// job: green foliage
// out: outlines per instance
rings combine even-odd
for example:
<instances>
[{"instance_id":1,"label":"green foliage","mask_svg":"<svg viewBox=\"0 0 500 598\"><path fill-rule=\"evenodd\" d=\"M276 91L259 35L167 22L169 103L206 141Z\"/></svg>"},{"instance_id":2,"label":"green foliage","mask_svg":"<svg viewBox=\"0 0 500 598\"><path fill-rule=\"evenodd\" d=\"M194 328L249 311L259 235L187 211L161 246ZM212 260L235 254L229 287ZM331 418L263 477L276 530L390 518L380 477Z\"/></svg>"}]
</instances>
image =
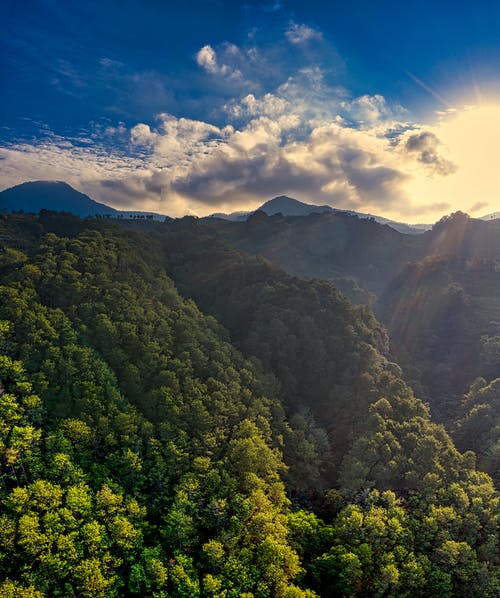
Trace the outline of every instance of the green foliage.
<instances>
[{"instance_id":1,"label":"green foliage","mask_svg":"<svg viewBox=\"0 0 500 598\"><path fill-rule=\"evenodd\" d=\"M500 486L500 378L496 378L488 385L484 379L479 378L471 386L462 403L462 410L463 416L457 420L454 432L454 438L460 450L473 450L478 457L480 468L490 474L498 486Z\"/></svg>"},{"instance_id":2,"label":"green foliage","mask_svg":"<svg viewBox=\"0 0 500 598\"><path fill-rule=\"evenodd\" d=\"M23 360L32 380L29 384L20 362L6 356L0 359L3 407L1 429L5 501L2 513L6 521L3 573L50 596L80 594L84 596L143 595L195 596L205 583L240 596L244 591L269 596L294 590L291 581L299 572L298 557L287 543L285 522L288 503L280 476L284 470L277 433L269 424L284 425L282 409L274 399L262 397L269 384L256 365L247 361L226 341L226 335L214 319L202 315L193 303L182 299L156 262L144 258L149 252L119 234L87 230L71 240L48 233L21 262L4 260L0 308L3 335L16 338L9 348L14 356ZM227 567L205 556L207 546L223 546ZM234 579L232 567L250 568L248 573ZM33 395L32 384L42 400Z\"/></svg>"},{"instance_id":3,"label":"green foliage","mask_svg":"<svg viewBox=\"0 0 500 598\"><path fill-rule=\"evenodd\" d=\"M352 306L327 282L298 280L209 238L193 219L169 225L141 225L141 233L125 231L103 221L82 221L47 214L1 218L2 238L11 239L0 255L0 568L0 596L95 597L132 596L302 598L317 596L494 596L498 591L498 497L488 476L474 470L474 454L460 454L443 428L431 422L428 408L410 392L397 365L388 363L386 334L368 309ZM484 420L476 414L495 407L496 384L478 383L466 397L455 436L486 465L496 427L491 416ZM480 429L482 436L467 444Z\"/></svg>"},{"instance_id":4,"label":"green foliage","mask_svg":"<svg viewBox=\"0 0 500 598\"><path fill-rule=\"evenodd\" d=\"M183 292L194 298L202 309L213 315L227 327L234 343L249 357L258 358L266 372L275 376L280 385L279 396L295 429L283 432L288 441L285 447L285 459L290 468L288 481L298 495L305 494L304 480L308 479L308 490L321 491L335 481L338 466L349 445L349 439L359 431L360 421L359 414L366 411L376 390L376 379L383 365L382 353L387 351L387 339L384 331L367 308L353 306L329 283L317 280L307 281L289 276L261 259L248 257L208 236L210 229L197 226L193 231L181 222L168 227L158 235L158 243L163 248L168 271ZM335 422L335 433L330 433L331 422Z\"/></svg>"},{"instance_id":5,"label":"green foliage","mask_svg":"<svg viewBox=\"0 0 500 598\"><path fill-rule=\"evenodd\" d=\"M495 528L498 524L498 500L490 485L479 490L480 480L475 480L476 486L453 484L450 488L439 493L431 504L421 497L406 501L397 498L392 491L371 491L361 500L342 509L329 526L319 520L299 513L292 516L290 528L293 544L297 543L298 552L307 556L305 581L322 596L428 596L437 591L446 596L495 596L499 588L497 552L498 546ZM481 512L482 524L478 524L474 512ZM477 500L467 495L467 491L474 494ZM487 475L483 481L488 485Z\"/></svg>"}]
</instances>

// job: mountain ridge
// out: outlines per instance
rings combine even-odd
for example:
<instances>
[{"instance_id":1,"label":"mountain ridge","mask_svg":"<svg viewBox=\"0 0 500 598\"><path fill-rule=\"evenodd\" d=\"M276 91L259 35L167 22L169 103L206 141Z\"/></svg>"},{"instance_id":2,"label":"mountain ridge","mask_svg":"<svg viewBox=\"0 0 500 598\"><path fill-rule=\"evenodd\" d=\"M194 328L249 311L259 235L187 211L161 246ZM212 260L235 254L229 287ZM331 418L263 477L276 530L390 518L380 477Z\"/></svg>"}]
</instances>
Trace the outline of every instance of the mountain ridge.
<instances>
[{"instance_id":1,"label":"mountain ridge","mask_svg":"<svg viewBox=\"0 0 500 598\"><path fill-rule=\"evenodd\" d=\"M164 215L149 212L118 210L101 202L98 202L87 195L77 190L64 181L53 180L29 181L0 191L0 210L5 209L9 211L22 211L37 213L43 209L68 212L83 217L91 216L120 218L124 217L133 218L142 218L165 219Z\"/></svg>"},{"instance_id":2,"label":"mountain ridge","mask_svg":"<svg viewBox=\"0 0 500 598\"><path fill-rule=\"evenodd\" d=\"M0 191L0 210L15 211L20 210L31 213L37 213L43 209L68 212L83 217L93 216L100 217L164 220L170 216L153 212L133 210L119 210L96 200L77 190L66 182L58 180L39 180L37 181L27 181ZM260 210L269 216L280 214L284 216L307 216L311 214L338 213L357 217L361 219L374 219L378 224L386 225L401 233L411 235L419 235L432 229L433 225L424 223L412 224L395 221L381 216L349 210L345 210L326 205L310 204L285 195L281 195L268 200L252 211L238 211L230 213L214 213L201 218L243 222ZM488 221L500 219L500 212L495 212L478 218L479 220Z\"/></svg>"},{"instance_id":3,"label":"mountain ridge","mask_svg":"<svg viewBox=\"0 0 500 598\"><path fill-rule=\"evenodd\" d=\"M238 211L227 214L223 213L216 213L212 214L207 218L217 218L232 221L244 221L252 215L259 211L266 213L269 217L280 213L284 216L306 216L315 213L336 212L351 215L363 219L368 219L372 218L377 222L381 224L385 224L404 234L420 234L430 229L432 225L428 224L409 224L395 221L376 215L349 210L344 210L326 205L309 204L287 196L282 195L269 200L253 211Z\"/></svg>"}]
</instances>

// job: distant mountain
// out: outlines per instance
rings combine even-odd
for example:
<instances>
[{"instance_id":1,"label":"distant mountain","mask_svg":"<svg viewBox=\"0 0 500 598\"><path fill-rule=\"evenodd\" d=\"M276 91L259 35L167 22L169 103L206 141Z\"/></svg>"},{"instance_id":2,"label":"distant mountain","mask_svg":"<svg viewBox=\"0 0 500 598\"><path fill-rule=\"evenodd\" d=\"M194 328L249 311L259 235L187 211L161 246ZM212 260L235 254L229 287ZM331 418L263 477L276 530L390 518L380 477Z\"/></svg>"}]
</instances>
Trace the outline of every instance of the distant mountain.
<instances>
[{"instance_id":1,"label":"distant mountain","mask_svg":"<svg viewBox=\"0 0 500 598\"><path fill-rule=\"evenodd\" d=\"M216 218L233 221L244 221L255 212L260 211L265 213L270 216L280 213L285 216L305 216L314 213L330 212L334 209L329 206L325 205L320 206L303 202L283 195L284 196L278 196L266 202L254 211L238 211L227 214L223 213L215 213L209 216L209 218Z\"/></svg>"},{"instance_id":2,"label":"distant mountain","mask_svg":"<svg viewBox=\"0 0 500 598\"><path fill-rule=\"evenodd\" d=\"M245 221L250 215L254 213L249 211L237 211L230 213L214 213L208 216L208 218L220 219L224 220L233 221Z\"/></svg>"},{"instance_id":3,"label":"distant mountain","mask_svg":"<svg viewBox=\"0 0 500 598\"><path fill-rule=\"evenodd\" d=\"M35 181L23 183L0 192L0 210L15 211L23 211L29 213L37 213L44 209L55 211L72 213L81 217L96 216L116 218L146 219L164 220L165 216L150 212L128 211L121 211L94 200L85 194L78 191L65 182L59 181Z\"/></svg>"},{"instance_id":4,"label":"distant mountain","mask_svg":"<svg viewBox=\"0 0 500 598\"><path fill-rule=\"evenodd\" d=\"M243 251L262 256L296 276L309 278L316 277L332 281L354 301L366 302L367 298L360 295L357 288L350 289L345 283L352 278L360 288L379 297L391 280L401 272L408 262L419 261L429 256L438 255L454 256L464 260L500 259L500 220L485 221L471 218L461 212L445 217L435 224L433 229L419 234L402 234L393 227L343 211L332 210L321 214L313 213L303 217L291 217L279 215L268 216L262 211L258 211L244 222L231 222L214 219L203 220L216 234Z\"/></svg>"},{"instance_id":5,"label":"distant mountain","mask_svg":"<svg viewBox=\"0 0 500 598\"><path fill-rule=\"evenodd\" d=\"M431 229L432 228L432 224L423 223L411 224L399 222L394 221L383 217L370 214L366 214L355 212L348 212L351 214L356 215L360 218L372 218L380 224L385 224L400 232L404 234L412 234L410 235L420 234Z\"/></svg>"},{"instance_id":6,"label":"distant mountain","mask_svg":"<svg viewBox=\"0 0 500 598\"><path fill-rule=\"evenodd\" d=\"M10 211L17 211L21 210L25 212L36 213L43 209L69 212L83 217L91 215L118 215L118 210L93 200L86 195L76 190L67 183L60 181L33 181L18 185L0 192L0 209L6 209Z\"/></svg>"},{"instance_id":7,"label":"distant mountain","mask_svg":"<svg viewBox=\"0 0 500 598\"><path fill-rule=\"evenodd\" d=\"M343 210L326 205L320 205L310 204L285 196L278 196L266 202L254 211L239 211L228 214L222 213L214 213L208 217L232 221L245 221L250 216L258 211L265 212L267 215L272 216L280 213L284 216L306 216L313 213L338 212L356 216L363 219L373 218L377 222L381 224L386 224L399 232L406 234L419 234L431 228L431 224L409 224L398 222L382 217L366 213L362 213L350 210Z\"/></svg>"},{"instance_id":8,"label":"distant mountain","mask_svg":"<svg viewBox=\"0 0 500 598\"><path fill-rule=\"evenodd\" d=\"M491 220L500 219L500 212L494 212L480 217L480 220Z\"/></svg>"},{"instance_id":9,"label":"distant mountain","mask_svg":"<svg viewBox=\"0 0 500 598\"><path fill-rule=\"evenodd\" d=\"M299 217L284 216L280 214L269 216L260 210L243 222L233 222L215 219L205 219L204 223L215 234L243 251L262 256L296 276L310 278L316 277L332 281L354 301L369 302L369 297L360 297L358 288L349 289L347 278L352 279L367 292L379 295L392 278L398 274L408 261L420 259L425 252L423 234L403 234L389 226L380 224L373 219L361 218L356 215L336 210Z\"/></svg>"},{"instance_id":10,"label":"distant mountain","mask_svg":"<svg viewBox=\"0 0 500 598\"><path fill-rule=\"evenodd\" d=\"M259 207L259 210L264 212L270 216L280 213L286 216L305 216L314 213L330 212L333 209L329 206L325 205L320 206L312 204L308 204L286 196L278 196L266 202Z\"/></svg>"}]
</instances>

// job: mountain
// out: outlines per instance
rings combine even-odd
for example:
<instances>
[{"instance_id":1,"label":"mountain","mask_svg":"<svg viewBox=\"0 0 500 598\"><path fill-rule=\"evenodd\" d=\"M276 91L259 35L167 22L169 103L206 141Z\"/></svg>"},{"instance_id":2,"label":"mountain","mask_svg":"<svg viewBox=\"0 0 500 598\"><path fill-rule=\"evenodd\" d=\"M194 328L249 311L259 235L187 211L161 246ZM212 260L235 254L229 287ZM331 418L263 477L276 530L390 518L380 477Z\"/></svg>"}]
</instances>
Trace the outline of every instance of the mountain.
<instances>
[{"instance_id":1,"label":"mountain","mask_svg":"<svg viewBox=\"0 0 500 598\"><path fill-rule=\"evenodd\" d=\"M308 204L286 196L278 196L266 202L260 206L259 210L262 211L271 216L280 213L286 216L304 216L313 213L319 213L332 211L332 207L325 205L320 206L312 204Z\"/></svg>"},{"instance_id":2,"label":"mountain","mask_svg":"<svg viewBox=\"0 0 500 598\"><path fill-rule=\"evenodd\" d=\"M278 196L261 205L256 211L239 211L228 214L222 213L214 213L208 217L213 218L234 221L244 221L257 211L261 211L270 216L278 214L285 216L306 216L313 213L337 212L355 216L363 219L373 219L381 224L387 224L399 232L406 234L420 234L432 226L428 224L410 224L398 222L382 217L366 213L362 213L350 210L343 210L326 205L320 205L310 204L285 196Z\"/></svg>"},{"instance_id":3,"label":"mountain","mask_svg":"<svg viewBox=\"0 0 500 598\"><path fill-rule=\"evenodd\" d=\"M69 212L83 217L91 215L118 215L119 211L104 204L95 201L86 195L76 190L67 183L60 181L34 181L23 183L0 192L0 209L5 209L9 211L20 211L36 213L43 209Z\"/></svg>"},{"instance_id":4,"label":"mountain","mask_svg":"<svg viewBox=\"0 0 500 598\"><path fill-rule=\"evenodd\" d=\"M68 212L82 217L93 216L120 218L165 220L165 216L150 212L128 211L117 210L105 204L95 201L85 194L78 191L63 181L33 181L20 184L0 192L0 210L15 211L23 211L29 213L37 213L44 209L53 211Z\"/></svg>"},{"instance_id":5,"label":"mountain","mask_svg":"<svg viewBox=\"0 0 500 598\"><path fill-rule=\"evenodd\" d=\"M0 210L15 211L23 211L29 213L37 213L43 209L68 212L83 217L91 216L132 219L150 219L164 221L167 216L153 212L127 211L118 210L94 200L62 181L33 181L23 183L0 192ZM347 210L341 210L325 205L310 204L285 196L278 196L264 203L256 211L239 211L228 214L222 213L214 213L207 218L235 221L244 221L257 211L261 211L270 216L280 214L287 216L306 216L313 213L338 212L357 216L364 219L373 219L382 224L386 224L398 231L407 234L419 234L428 229L431 225L421 224L414 225L396 222L386 218Z\"/></svg>"},{"instance_id":6,"label":"mountain","mask_svg":"<svg viewBox=\"0 0 500 598\"><path fill-rule=\"evenodd\" d=\"M214 213L208 216L208 218L220 219L224 220L235 221L244 221L254 212L244 211L237 211L228 214L226 213Z\"/></svg>"},{"instance_id":7,"label":"mountain","mask_svg":"<svg viewBox=\"0 0 500 598\"><path fill-rule=\"evenodd\" d=\"M500 220L485 221L472 218L460 212L443 218L430 229L419 234L405 234L397 231L390 225L343 211L333 210L323 213L312 213L303 217L290 217L279 214L270 216L259 210L244 222L231 222L214 219L202 220L215 234L244 251L265 257L294 275L308 278L315 277L331 280L353 299L355 299L342 285L340 280L346 277L352 277L359 286L379 297L394 277L398 275L408 263L422 260L429 256L453 256L463 260L500 259Z\"/></svg>"},{"instance_id":8,"label":"mountain","mask_svg":"<svg viewBox=\"0 0 500 598\"><path fill-rule=\"evenodd\" d=\"M409 260L420 259L424 252L423 235L402 234L390 226L380 224L372 219L364 218L341 211L332 210L324 213L314 213L301 217L294 217L279 215L268 216L260 210L243 222L231 222L215 219L204 219L203 223L218 236L244 251L265 257L278 266L297 276L309 278L315 277L330 280L354 301L365 303L370 302L369 294L379 295L392 278L397 275Z\"/></svg>"},{"instance_id":9,"label":"mountain","mask_svg":"<svg viewBox=\"0 0 500 598\"><path fill-rule=\"evenodd\" d=\"M500 219L500 212L494 212L480 217L480 220L491 220Z\"/></svg>"}]
</instances>

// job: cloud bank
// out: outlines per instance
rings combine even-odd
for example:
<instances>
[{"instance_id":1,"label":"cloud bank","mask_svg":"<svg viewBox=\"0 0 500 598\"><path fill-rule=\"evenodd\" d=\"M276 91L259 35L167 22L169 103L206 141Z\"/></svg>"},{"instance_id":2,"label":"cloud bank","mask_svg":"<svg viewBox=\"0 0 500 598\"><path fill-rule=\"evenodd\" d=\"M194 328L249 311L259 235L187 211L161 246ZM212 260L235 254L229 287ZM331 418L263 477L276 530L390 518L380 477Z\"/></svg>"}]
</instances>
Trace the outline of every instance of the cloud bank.
<instances>
[{"instance_id":1,"label":"cloud bank","mask_svg":"<svg viewBox=\"0 0 500 598\"><path fill-rule=\"evenodd\" d=\"M214 212L254 208L274 195L285 194L307 201L325 203L341 208L367 211L401 219L439 216L446 203L425 201L411 192L413 181L419 177L439 179L453 175L457 167L445 154L446 150L435 131L412 122L400 106L391 105L380 95L353 96L343 87L325 83L325 69L309 51L311 44L325 44L322 34L309 26L291 21L283 31L282 45L313 57L307 64L302 57L297 66L270 89L265 89L276 48L265 49L256 45L241 48L227 42L216 48L206 44L193 57L202 75L217 84L223 82L228 96L209 122L161 112L152 122L142 122L126 127L123 123L105 127L95 125L84 137L68 138L48 133L33 142L11 142L0 147L3 187L34 179L48 178L65 180L97 199L121 208L151 210L177 216L187 213L203 215ZM103 59L103 68L122 68ZM259 63L265 72L259 80Z\"/></svg>"}]
</instances>

